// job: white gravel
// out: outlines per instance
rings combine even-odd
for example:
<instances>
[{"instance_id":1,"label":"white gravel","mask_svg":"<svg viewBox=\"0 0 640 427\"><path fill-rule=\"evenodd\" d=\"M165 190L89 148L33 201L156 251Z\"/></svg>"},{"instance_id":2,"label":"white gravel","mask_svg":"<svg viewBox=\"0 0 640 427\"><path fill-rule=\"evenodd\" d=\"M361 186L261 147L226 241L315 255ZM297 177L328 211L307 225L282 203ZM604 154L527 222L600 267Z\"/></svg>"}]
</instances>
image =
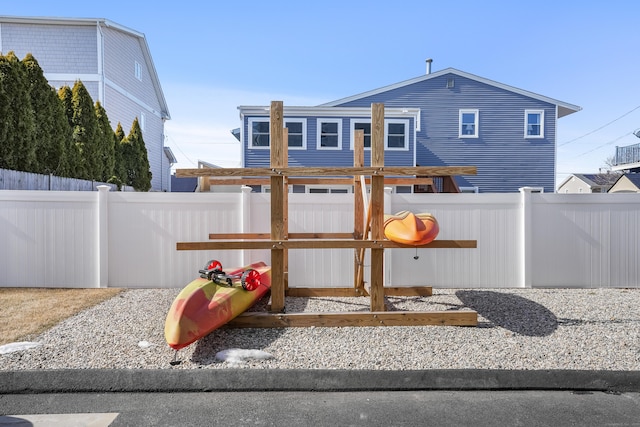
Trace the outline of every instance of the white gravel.
<instances>
[{"instance_id":1,"label":"white gravel","mask_svg":"<svg viewBox=\"0 0 640 427\"><path fill-rule=\"evenodd\" d=\"M75 369L101 368L112 369L222 369L231 368L264 369L364 369L394 370L453 369L508 369L529 370L552 369L640 370L640 289L543 289L475 290L435 289L432 297L386 297L393 310L430 310L475 309L479 316L479 327L418 326L402 327L321 327L266 329L220 329L177 353L179 364L171 365L175 352L164 342L164 324L166 313L179 289L130 290L64 321L41 335L30 339L42 345L26 350L0 355L0 370ZM369 309L369 298L286 298L287 312L350 311ZM228 349L253 349L268 353L274 358L260 358L241 364L218 361L215 354Z\"/></svg>"}]
</instances>

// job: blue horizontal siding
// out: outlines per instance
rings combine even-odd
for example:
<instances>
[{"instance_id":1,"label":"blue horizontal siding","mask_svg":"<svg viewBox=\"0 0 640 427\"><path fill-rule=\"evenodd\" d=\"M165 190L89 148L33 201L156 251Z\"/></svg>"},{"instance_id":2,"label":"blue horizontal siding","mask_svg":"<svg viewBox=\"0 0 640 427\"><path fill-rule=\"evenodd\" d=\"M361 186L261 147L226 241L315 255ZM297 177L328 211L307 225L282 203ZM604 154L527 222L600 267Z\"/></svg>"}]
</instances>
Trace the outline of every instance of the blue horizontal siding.
<instances>
[{"instance_id":1,"label":"blue horizontal siding","mask_svg":"<svg viewBox=\"0 0 640 427\"><path fill-rule=\"evenodd\" d=\"M541 101L453 74L448 74L430 79L340 105L345 107L368 106L375 102L381 102L390 107L421 108L421 130L417 136L416 164L423 166L462 165L475 165L479 171L476 176L456 177L459 186L478 186L481 192L513 192L524 186L544 187L546 192L554 192L555 158L555 105ZM479 109L479 138L458 138L459 109ZM528 109L544 110L544 139L524 139L524 111ZM454 79L454 88L446 88L447 79Z\"/></svg>"}]
</instances>

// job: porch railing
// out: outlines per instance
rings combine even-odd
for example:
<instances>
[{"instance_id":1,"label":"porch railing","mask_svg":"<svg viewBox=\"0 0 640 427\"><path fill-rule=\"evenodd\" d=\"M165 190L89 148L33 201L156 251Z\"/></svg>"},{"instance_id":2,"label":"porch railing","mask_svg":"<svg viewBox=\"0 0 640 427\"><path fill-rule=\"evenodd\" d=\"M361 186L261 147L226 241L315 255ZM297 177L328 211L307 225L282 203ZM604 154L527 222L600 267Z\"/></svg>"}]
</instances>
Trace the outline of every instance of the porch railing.
<instances>
[{"instance_id":1,"label":"porch railing","mask_svg":"<svg viewBox=\"0 0 640 427\"><path fill-rule=\"evenodd\" d=\"M616 147L616 152L614 162L614 166L629 164L640 163L640 144L635 144L630 146L620 147Z\"/></svg>"}]
</instances>

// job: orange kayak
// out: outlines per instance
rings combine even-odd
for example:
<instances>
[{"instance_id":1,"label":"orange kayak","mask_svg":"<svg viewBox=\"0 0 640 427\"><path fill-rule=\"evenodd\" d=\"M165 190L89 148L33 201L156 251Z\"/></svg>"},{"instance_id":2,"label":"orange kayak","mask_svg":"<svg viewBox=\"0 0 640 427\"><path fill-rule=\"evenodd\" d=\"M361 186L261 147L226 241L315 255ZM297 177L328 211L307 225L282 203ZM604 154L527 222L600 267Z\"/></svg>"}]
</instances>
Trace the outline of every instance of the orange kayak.
<instances>
[{"instance_id":1,"label":"orange kayak","mask_svg":"<svg viewBox=\"0 0 640 427\"><path fill-rule=\"evenodd\" d=\"M222 272L220 266L218 277L214 278L210 274L196 279L190 283L179 293L169 310L165 323L165 338L170 347L178 350L187 346L217 329L248 309L265 295L271 288L271 267L261 262L226 273ZM253 290L245 290L244 278L247 272L256 278L245 288ZM243 281L241 286L236 283L241 276Z\"/></svg>"},{"instance_id":2,"label":"orange kayak","mask_svg":"<svg viewBox=\"0 0 640 427\"><path fill-rule=\"evenodd\" d=\"M417 246L427 244L434 240L437 236L439 232L439 228L438 223L434 216L428 213L424 213L414 214L408 211L403 211L393 215L384 215L384 234L390 240L398 243Z\"/></svg>"}]
</instances>

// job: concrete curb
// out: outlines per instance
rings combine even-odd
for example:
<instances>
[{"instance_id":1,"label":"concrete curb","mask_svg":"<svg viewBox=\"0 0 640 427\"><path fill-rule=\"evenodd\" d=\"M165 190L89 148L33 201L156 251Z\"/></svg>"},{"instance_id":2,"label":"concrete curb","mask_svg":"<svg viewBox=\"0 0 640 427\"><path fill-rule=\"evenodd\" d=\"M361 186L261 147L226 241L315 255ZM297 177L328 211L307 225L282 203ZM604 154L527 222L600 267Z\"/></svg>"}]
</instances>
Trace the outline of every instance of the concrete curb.
<instances>
[{"instance_id":1,"label":"concrete curb","mask_svg":"<svg viewBox=\"0 0 640 427\"><path fill-rule=\"evenodd\" d=\"M260 391L389 391L412 390L566 390L624 392L640 392L640 371L533 370L431 370L409 371L347 370L298 370L208 369L196 370L164 369L160 370L52 370L30 371L0 371L0 394L95 392L163 392Z\"/></svg>"}]
</instances>

